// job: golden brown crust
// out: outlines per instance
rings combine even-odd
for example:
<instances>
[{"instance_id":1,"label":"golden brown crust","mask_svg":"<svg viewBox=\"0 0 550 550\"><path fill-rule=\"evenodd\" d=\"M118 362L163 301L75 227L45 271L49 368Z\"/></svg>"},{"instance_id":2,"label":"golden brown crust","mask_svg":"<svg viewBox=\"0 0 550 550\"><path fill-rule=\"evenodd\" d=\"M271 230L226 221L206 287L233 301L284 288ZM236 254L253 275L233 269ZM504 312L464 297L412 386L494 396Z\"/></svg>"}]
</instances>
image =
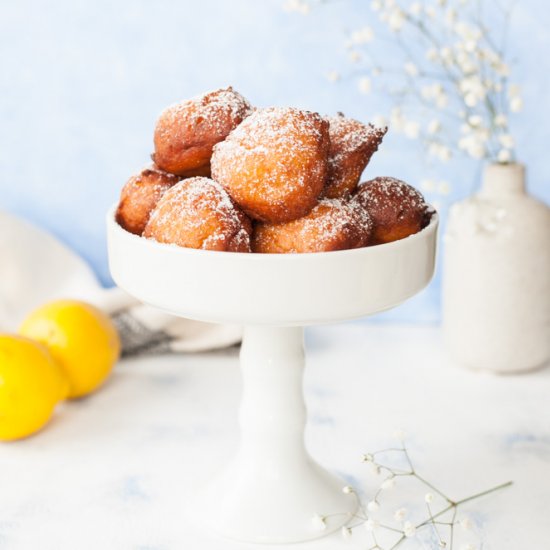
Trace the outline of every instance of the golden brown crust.
<instances>
[{"instance_id":1,"label":"golden brown crust","mask_svg":"<svg viewBox=\"0 0 550 550\"><path fill-rule=\"evenodd\" d=\"M366 125L354 119L347 118L340 112L336 117L328 117L330 138L329 165L327 184L323 195L330 198L347 197L354 191L365 168L381 143L388 128L378 128L370 124Z\"/></svg>"},{"instance_id":2,"label":"golden brown crust","mask_svg":"<svg viewBox=\"0 0 550 550\"><path fill-rule=\"evenodd\" d=\"M116 213L116 221L125 229L130 232L138 235L142 234L151 213L162 196L166 191L180 180L178 176L162 171L153 165L141 171L140 173L133 176L127 181L121 192L120 201Z\"/></svg>"},{"instance_id":3,"label":"golden brown crust","mask_svg":"<svg viewBox=\"0 0 550 550\"><path fill-rule=\"evenodd\" d=\"M222 142L215 146L212 158L212 177L226 188L228 192L249 216L257 220L273 223L290 221L304 216L314 207L325 184L328 167L328 152L329 146L328 123L317 114L292 108L269 108L256 111L250 116Z\"/></svg>"},{"instance_id":4,"label":"golden brown crust","mask_svg":"<svg viewBox=\"0 0 550 550\"><path fill-rule=\"evenodd\" d=\"M252 252L267 253L299 253L322 252L349 249L362 247L368 245L371 235L372 223L365 209L358 204L337 199L322 199L309 214L302 218L288 222L279 224L257 223L254 230L252 242Z\"/></svg>"},{"instance_id":5,"label":"golden brown crust","mask_svg":"<svg viewBox=\"0 0 550 550\"><path fill-rule=\"evenodd\" d=\"M209 166L213 146L226 138L229 133L240 124L242 120L252 112L252 108L245 98L229 87L211 92L169 107L162 112L157 122L154 136L155 152L152 156L157 166L169 172L187 177L194 176L210 176Z\"/></svg>"},{"instance_id":6,"label":"golden brown crust","mask_svg":"<svg viewBox=\"0 0 550 550\"><path fill-rule=\"evenodd\" d=\"M428 208L423 196L418 190L402 181L387 177L379 177L360 184L354 198L369 214L373 222L373 244L380 244L402 239L419 231L425 226L427 217Z\"/></svg>"},{"instance_id":7,"label":"golden brown crust","mask_svg":"<svg viewBox=\"0 0 550 550\"><path fill-rule=\"evenodd\" d=\"M241 210L237 207L223 188L213 180L202 177L195 177L181 181L164 194L152 213L145 229L143 235L159 242L176 244L183 247L210 250L238 252L250 252L251 222Z\"/></svg>"}]
</instances>

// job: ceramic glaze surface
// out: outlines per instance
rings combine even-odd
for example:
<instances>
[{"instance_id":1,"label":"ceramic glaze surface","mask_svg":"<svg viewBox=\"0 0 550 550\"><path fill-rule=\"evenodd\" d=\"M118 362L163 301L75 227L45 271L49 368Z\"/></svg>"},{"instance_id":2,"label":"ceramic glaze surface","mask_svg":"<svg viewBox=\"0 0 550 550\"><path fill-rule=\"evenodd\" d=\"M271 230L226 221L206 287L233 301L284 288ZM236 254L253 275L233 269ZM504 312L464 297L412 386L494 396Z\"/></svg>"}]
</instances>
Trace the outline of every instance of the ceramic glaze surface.
<instances>
[{"instance_id":1,"label":"ceramic glaze surface","mask_svg":"<svg viewBox=\"0 0 550 550\"><path fill-rule=\"evenodd\" d=\"M115 222L112 210L108 217L109 260L112 276L118 285L144 302L176 314L197 320L246 324L309 325L354 318L391 308L415 294L427 285L433 275L438 219L435 215L429 226L416 235L388 244L360 249L323 253L282 255L226 253L189 249L158 243L128 233Z\"/></svg>"},{"instance_id":2,"label":"ceramic glaze surface","mask_svg":"<svg viewBox=\"0 0 550 550\"><path fill-rule=\"evenodd\" d=\"M527 371L542 365L550 358L550 208L526 194L523 165L500 166L494 165L487 167L484 184L480 192L453 207L447 229L444 269L444 334L448 349L456 362L474 368L503 372Z\"/></svg>"},{"instance_id":3,"label":"ceramic glaze surface","mask_svg":"<svg viewBox=\"0 0 550 550\"><path fill-rule=\"evenodd\" d=\"M416 235L392 243L361 249L323 253L278 255L204 251L157 243L128 233L115 222L112 209L107 220L110 265L113 277L119 286L140 300L178 315L201 320L246 324L241 352L243 392L240 414L241 442L236 456L199 496L188 502L196 521L211 531L235 540L256 543L292 543L315 539L332 532L349 522L357 506L356 494L342 491L346 484L311 459L304 442L306 414L302 385L304 366L303 325L335 321L362 316L395 306L425 287L433 276L438 218L434 215L429 225ZM318 515L326 519L320 530L313 520Z\"/></svg>"}]
</instances>

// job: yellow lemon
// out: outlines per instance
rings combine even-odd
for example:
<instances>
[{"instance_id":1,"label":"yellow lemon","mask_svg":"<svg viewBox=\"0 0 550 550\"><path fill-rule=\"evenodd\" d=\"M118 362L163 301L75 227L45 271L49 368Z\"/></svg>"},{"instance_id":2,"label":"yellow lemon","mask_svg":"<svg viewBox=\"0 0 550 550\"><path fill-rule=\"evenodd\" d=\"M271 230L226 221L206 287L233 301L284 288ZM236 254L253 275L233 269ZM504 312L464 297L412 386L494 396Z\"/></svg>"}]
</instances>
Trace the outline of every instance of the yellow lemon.
<instances>
[{"instance_id":1,"label":"yellow lemon","mask_svg":"<svg viewBox=\"0 0 550 550\"><path fill-rule=\"evenodd\" d=\"M49 420L57 403L66 397L68 390L68 382L63 372L48 350L40 344L24 337L0 334L0 440L13 440L28 436L42 428Z\"/></svg>"},{"instance_id":2,"label":"yellow lemon","mask_svg":"<svg viewBox=\"0 0 550 550\"><path fill-rule=\"evenodd\" d=\"M23 323L19 331L23 335L38 341L47 346L54 358L64 371L69 381L69 397L74 398L83 396L91 392L104 382L110 373L120 354L120 341L117 331L109 317L98 309L86 303L70 300L60 300L45 305L31 313Z\"/></svg>"}]
</instances>

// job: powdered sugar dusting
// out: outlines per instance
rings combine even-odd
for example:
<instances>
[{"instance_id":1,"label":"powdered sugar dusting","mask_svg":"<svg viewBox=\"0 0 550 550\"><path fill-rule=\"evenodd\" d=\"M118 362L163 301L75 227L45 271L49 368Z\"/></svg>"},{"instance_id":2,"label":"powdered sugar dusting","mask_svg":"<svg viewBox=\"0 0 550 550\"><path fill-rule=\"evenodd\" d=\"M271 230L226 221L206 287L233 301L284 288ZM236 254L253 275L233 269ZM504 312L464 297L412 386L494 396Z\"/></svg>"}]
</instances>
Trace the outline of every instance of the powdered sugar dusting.
<instances>
[{"instance_id":1,"label":"powdered sugar dusting","mask_svg":"<svg viewBox=\"0 0 550 550\"><path fill-rule=\"evenodd\" d=\"M300 238L306 241L316 238L322 243L344 238L345 242L349 243L349 248L354 248L353 244L358 245L357 238L358 234L369 233L372 226L372 222L368 213L356 204L338 199L322 199L309 216L303 217L303 228L300 234ZM367 244L364 240L361 245Z\"/></svg>"},{"instance_id":2,"label":"powdered sugar dusting","mask_svg":"<svg viewBox=\"0 0 550 550\"><path fill-rule=\"evenodd\" d=\"M368 244L372 228L372 222L368 213L359 204L338 199L322 199L314 209L305 217L285 224L272 224L260 225L256 230L254 249L261 252L295 253L327 251L362 247Z\"/></svg>"},{"instance_id":3,"label":"powdered sugar dusting","mask_svg":"<svg viewBox=\"0 0 550 550\"><path fill-rule=\"evenodd\" d=\"M166 124L157 125L157 130L161 137L170 137L179 119L185 119L187 125L194 127L200 124L205 126L215 134L223 134L227 132L228 122L238 123L252 112L252 107L248 101L231 87L205 93L172 105L163 110L158 120L163 120Z\"/></svg>"},{"instance_id":4,"label":"powdered sugar dusting","mask_svg":"<svg viewBox=\"0 0 550 550\"><path fill-rule=\"evenodd\" d=\"M374 126L370 123L366 125L354 119L346 118L341 112L337 116L327 117L329 124L329 129L332 146L329 162L333 164L341 163L342 159L359 150L366 148L369 152L369 158L376 151L387 131L387 127L382 128Z\"/></svg>"},{"instance_id":5,"label":"powdered sugar dusting","mask_svg":"<svg viewBox=\"0 0 550 550\"><path fill-rule=\"evenodd\" d=\"M238 202L242 202L245 209L251 208L246 199L251 194L250 200L268 203L281 210L288 208L293 201L306 199L311 203L311 195L318 196L326 175L328 147L328 136L327 125L318 114L291 108L267 108L256 111L241 123L226 139L215 146L212 161L212 170L213 178L220 182Z\"/></svg>"},{"instance_id":6,"label":"powdered sugar dusting","mask_svg":"<svg viewBox=\"0 0 550 550\"><path fill-rule=\"evenodd\" d=\"M250 249L250 233L246 218L235 205L223 187L214 181L203 177L195 177L180 182L166 192L151 215L144 234L161 242L168 242L198 248L220 250L227 249L246 251Z\"/></svg>"},{"instance_id":7,"label":"powdered sugar dusting","mask_svg":"<svg viewBox=\"0 0 550 550\"><path fill-rule=\"evenodd\" d=\"M370 181L360 184L357 193L357 197L361 200L366 200L367 204L371 204L381 208L395 208L396 203L401 210L407 210L407 209L427 211L428 207L423 196L417 189L398 179L390 177L378 177Z\"/></svg>"}]
</instances>

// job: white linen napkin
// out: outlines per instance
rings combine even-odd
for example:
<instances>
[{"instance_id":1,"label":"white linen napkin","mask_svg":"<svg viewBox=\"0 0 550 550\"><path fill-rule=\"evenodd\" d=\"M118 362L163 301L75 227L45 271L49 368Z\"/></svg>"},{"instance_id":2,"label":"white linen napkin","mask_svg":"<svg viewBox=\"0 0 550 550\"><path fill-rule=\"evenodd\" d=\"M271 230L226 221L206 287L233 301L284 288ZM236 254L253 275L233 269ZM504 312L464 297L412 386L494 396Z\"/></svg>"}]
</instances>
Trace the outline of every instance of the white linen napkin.
<instances>
[{"instance_id":1,"label":"white linen napkin","mask_svg":"<svg viewBox=\"0 0 550 550\"><path fill-rule=\"evenodd\" d=\"M169 352L197 352L224 348L240 343L243 328L233 325L219 325L178 318L142 304L118 288L107 289L102 288L93 272L85 261L48 233L10 214L0 211L0 331L13 332L25 317L34 309L51 300L67 298L87 301L106 311L112 318L120 332L124 355Z\"/></svg>"}]
</instances>

